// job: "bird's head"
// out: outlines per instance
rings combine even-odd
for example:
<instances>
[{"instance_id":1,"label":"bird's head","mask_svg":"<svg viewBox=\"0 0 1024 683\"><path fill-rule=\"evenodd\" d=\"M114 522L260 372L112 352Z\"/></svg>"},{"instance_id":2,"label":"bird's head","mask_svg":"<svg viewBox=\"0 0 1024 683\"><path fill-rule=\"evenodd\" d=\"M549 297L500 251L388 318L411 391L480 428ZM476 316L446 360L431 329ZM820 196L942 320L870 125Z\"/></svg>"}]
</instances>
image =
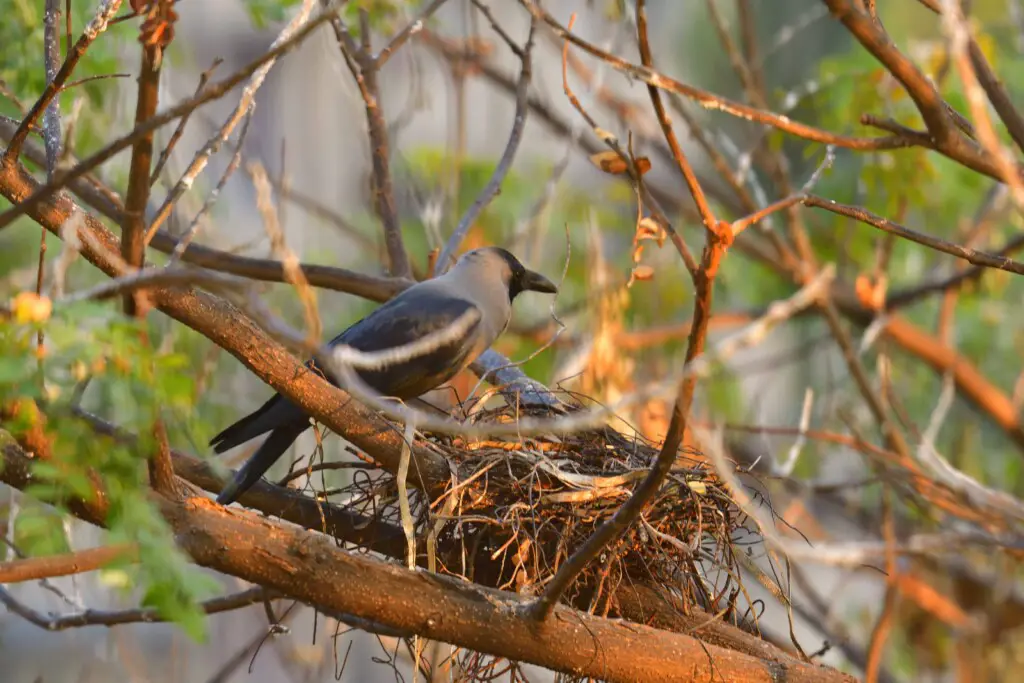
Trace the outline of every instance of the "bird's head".
<instances>
[{"instance_id":1,"label":"bird's head","mask_svg":"<svg viewBox=\"0 0 1024 683\"><path fill-rule=\"evenodd\" d=\"M519 260L507 250L500 247L489 246L469 251L460 257L453 270L460 270L480 272L489 277L499 276L508 290L510 302L519 294L525 291L532 291L546 293L557 293L558 287L547 278L539 273L525 268Z\"/></svg>"}]
</instances>

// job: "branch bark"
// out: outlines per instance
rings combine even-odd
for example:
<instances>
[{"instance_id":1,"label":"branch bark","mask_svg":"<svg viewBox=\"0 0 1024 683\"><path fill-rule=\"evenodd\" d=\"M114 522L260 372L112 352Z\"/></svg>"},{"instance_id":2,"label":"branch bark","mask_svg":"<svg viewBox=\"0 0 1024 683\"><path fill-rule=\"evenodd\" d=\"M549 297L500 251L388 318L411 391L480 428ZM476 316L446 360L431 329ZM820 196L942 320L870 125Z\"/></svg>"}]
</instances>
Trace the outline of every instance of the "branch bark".
<instances>
[{"instance_id":1,"label":"branch bark","mask_svg":"<svg viewBox=\"0 0 1024 683\"><path fill-rule=\"evenodd\" d=\"M51 556L36 557L0 562L0 584L13 583L78 574L100 569L118 559L134 556L138 549L127 544L101 547L80 551Z\"/></svg>"}]
</instances>

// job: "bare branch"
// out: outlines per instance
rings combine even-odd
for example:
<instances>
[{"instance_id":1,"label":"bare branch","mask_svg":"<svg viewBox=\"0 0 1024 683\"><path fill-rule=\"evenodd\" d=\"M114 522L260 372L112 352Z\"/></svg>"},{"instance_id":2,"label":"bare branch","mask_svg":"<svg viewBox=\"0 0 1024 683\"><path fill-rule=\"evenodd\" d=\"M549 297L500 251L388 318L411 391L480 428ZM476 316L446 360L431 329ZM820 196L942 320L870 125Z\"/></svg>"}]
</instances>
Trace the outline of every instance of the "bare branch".
<instances>
[{"instance_id":1,"label":"bare branch","mask_svg":"<svg viewBox=\"0 0 1024 683\"><path fill-rule=\"evenodd\" d=\"M393 37L391 41L382 49L374 59L374 65L377 70L381 69L395 52L399 49L412 37L421 31L428 20L447 0L433 0L429 5L421 10L419 15L401 31Z\"/></svg>"},{"instance_id":2,"label":"bare branch","mask_svg":"<svg viewBox=\"0 0 1024 683\"><path fill-rule=\"evenodd\" d=\"M527 116L527 97L532 75L532 54L537 21L532 21L527 41L520 55L522 66L516 90L516 105L512 128L504 151L489 181L460 220L441 253L434 267L434 276L440 275L450 266L456 253L469 229L498 193L502 184L510 169L522 138Z\"/></svg>"},{"instance_id":3,"label":"bare branch","mask_svg":"<svg viewBox=\"0 0 1024 683\"><path fill-rule=\"evenodd\" d=\"M379 65L371 54L369 28L364 25L361 29L364 43L361 47L356 43L339 17L334 17L331 23L341 51L352 73L364 103L368 125L373 174L374 207L382 224L389 260L389 274L394 277L409 278L412 272L401 231L401 226L396 207L390 167L390 151L387 126L382 107L378 83Z\"/></svg>"},{"instance_id":4,"label":"bare branch","mask_svg":"<svg viewBox=\"0 0 1024 683\"><path fill-rule=\"evenodd\" d=\"M209 159L230 136L235 128L255 108L255 96L281 53L273 54L284 47L299 42L308 31L333 15L330 9L311 22L310 17L317 0L304 0L301 8L280 33L271 45L266 59L261 60L250 73L249 81L243 90L238 103L219 130L196 153L180 179L170 191L147 229L146 238L147 245L170 214L176 203L187 190L193 186L196 179L205 168ZM196 92L203 93L202 85ZM194 107L183 114L189 115ZM193 101L202 96L197 94Z\"/></svg>"},{"instance_id":5,"label":"bare branch","mask_svg":"<svg viewBox=\"0 0 1024 683\"><path fill-rule=\"evenodd\" d=\"M137 552L135 545L123 545L108 546L58 555L21 559L0 563L0 584L13 583L65 576L93 571L103 568L116 560L133 558Z\"/></svg>"},{"instance_id":6,"label":"bare branch","mask_svg":"<svg viewBox=\"0 0 1024 683\"><path fill-rule=\"evenodd\" d=\"M190 118L190 113L182 117L161 153L155 165L151 174L150 181L151 185L156 183L169 159L174 148L182 136ZM198 96L206 85L214 70L224 61L218 57L200 76L199 82L193 96Z\"/></svg>"},{"instance_id":7,"label":"bare branch","mask_svg":"<svg viewBox=\"0 0 1024 683\"><path fill-rule=\"evenodd\" d=\"M165 621L155 609L149 608L114 611L92 610L56 617L46 616L17 601L6 588L0 586L0 601L11 611L44 630L53 632L88 626L104 626L109 627L133 623L159 623ZM208 615L240 609L265 600L274 593L262 587L254 587L241 592L209 600L200 604L200 608Z\"/></svg>"},{"instance_id":8,"label":"bare branch","mask_svg":"<svg viewBox=\"0 0 1024 683\"><path fill-rule=\"evenodd\" d=\"M802 138L809 140L862 151L906 147L911 143L899 136L880 138L859 138L835 134L810 126L793 121L787 117L747 106L677 81L645 67L636 66L589 43L568 30L531 0L520 0L532 14L546 23L561 37L620 71L655 87L684 96L697 102L708 109L719 110L737 117L769 125Z\"/></svg>"},{"instance_id":9,"label":"bare branch","mask_svg":"<svg viewBox=\"0 0 1024 683\"><path fill-rule=\"evenodd\" d=\"M808 195L801 200L804 205L824 209L840 215L855 219L885 232L890 233L940 252L955 256L975 265L1003 270L1018 274L1024 274L1024 264L1007 257L976 250L917 232L888 220L859 207L846 205L814 195Z\"/></svg>"}]
</instances>

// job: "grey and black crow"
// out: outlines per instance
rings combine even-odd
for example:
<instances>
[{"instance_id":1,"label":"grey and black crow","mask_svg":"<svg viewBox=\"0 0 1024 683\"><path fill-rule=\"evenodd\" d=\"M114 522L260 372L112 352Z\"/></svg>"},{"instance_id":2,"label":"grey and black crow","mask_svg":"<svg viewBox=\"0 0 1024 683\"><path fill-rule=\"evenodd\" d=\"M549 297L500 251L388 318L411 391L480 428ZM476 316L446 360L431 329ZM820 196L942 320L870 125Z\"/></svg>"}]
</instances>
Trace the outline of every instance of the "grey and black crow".
<instances>
[{"instance_id":1,"label":"grey and black crow","mask_svg":"<svg viewBox=\"0 0 1024 683\"><path fill-rule=\"evenodd\" d=\"M447 327L474 307L480 314L464 336L427 353L377 369L356 369L355 373L370 387L383 396L410 400L440 386L466 368L496 340L509 324L513 300L523 291L555 293L558 287L542 275L527 269L507 250L497 247L484 247L466 253L443 275L417 284L397 295L333 339L329 345L345 344L363 352L379 351L408 344ZM217 497L217 503L228 505L249 489L310 425L309 415L281 394L276 394L259 409L223 430L209 442L217 454L269 432L269 437Z\"/></svg>"}]
</instances>

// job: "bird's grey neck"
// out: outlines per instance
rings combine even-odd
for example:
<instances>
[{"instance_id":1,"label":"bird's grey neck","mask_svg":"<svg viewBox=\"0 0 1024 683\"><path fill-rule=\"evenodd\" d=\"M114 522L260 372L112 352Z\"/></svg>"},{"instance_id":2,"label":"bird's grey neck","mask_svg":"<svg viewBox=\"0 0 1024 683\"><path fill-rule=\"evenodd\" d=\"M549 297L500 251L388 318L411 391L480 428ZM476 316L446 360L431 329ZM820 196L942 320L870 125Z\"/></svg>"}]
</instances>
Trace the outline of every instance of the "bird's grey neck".
<instances>
[{"instance_id":1,"label":"bird's grey neck","mask_svg":"<svg viewBox=\"0 0 1024 683\"><path fill-rule=\"evenodd\" d=\"M489 346L505 330L511 315L511 304L507 284L493 272L482 273L472 267L455 267L442 276L451 280L452 285L468 300L477 305L485 313L482 322Z\"/></svg>"}]
</instances>

